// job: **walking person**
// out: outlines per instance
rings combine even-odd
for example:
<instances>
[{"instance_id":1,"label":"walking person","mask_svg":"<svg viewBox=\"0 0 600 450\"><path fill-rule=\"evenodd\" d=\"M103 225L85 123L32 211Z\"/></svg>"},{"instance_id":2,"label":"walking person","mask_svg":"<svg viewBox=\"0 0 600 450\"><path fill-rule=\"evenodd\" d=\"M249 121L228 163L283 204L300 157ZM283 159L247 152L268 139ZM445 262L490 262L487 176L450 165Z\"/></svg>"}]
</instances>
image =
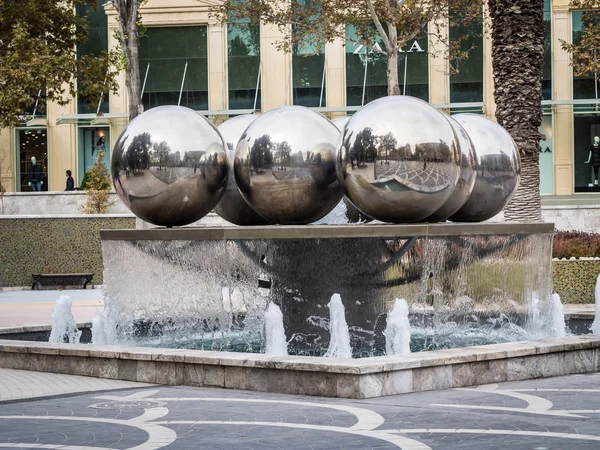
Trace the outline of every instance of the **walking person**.
<instances>
[{"instance_id":1,"label":"walking person","mask_svg":"<svg viewBox=\"0 0 600 450\"><path fill-rule=\"evenodd\" d=\"M67 170L66 173L66 178L67 176L66 183L66 187L65 191L73 191L75 190L74 181L73 177L71 176L72 174L71 170Z\"/></svg>"}]
</instances>

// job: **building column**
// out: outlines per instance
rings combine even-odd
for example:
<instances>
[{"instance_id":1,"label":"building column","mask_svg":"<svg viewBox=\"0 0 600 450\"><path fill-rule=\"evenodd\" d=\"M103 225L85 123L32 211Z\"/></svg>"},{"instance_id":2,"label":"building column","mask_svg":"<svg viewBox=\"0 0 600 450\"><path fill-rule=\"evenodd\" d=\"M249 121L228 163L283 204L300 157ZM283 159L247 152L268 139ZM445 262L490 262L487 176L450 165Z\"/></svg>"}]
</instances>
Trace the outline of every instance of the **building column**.
<instances>
[{"instance_id":1,"label":"building column","mask_svg":"<svg viewBox=\"0 0 600 450\"><path fill-rule=\"evenodd\" d=\"M261 24L260 32L261 34L261 56L262 78L261 82L262 88L262 111L265 112L283 106L292 104L292 87L291 54L281 51L276 48L276 42L281 41L284 36L275 26Z\"/></svg>"},{"instance_id":2,"label":"building column","mask_svg":"<svg viewBox=\"0 0 600 450\"><path fill-rule=\"evenodd\" d=\"M117 79L119 89L117 93L109 92L109 113L128 113L128 98L126 86L126 75L124 70L118 74ZM118 30L118 25L116 21L116 15L114 9L106 9L108 17L109 30L108 35L108 45L109 49L116 47L120 45L114 36ZM121 119L112 119L110 122L110 139L109 148L112 150L115 146L116 141L128 122L127 118ZM141 84L140 89L143 84L146 68L140 66L140 80Z\"/></svg>"},{"instance_id":3,"label":"building column","mask_svg":"<svg viewBox=\"0 0 600 450\"><path fill-rule=\"evenodd\" d=\"M16 169L17 157L17 150L15 144L15 128L11 127L0 129L0 183L7 192L15 192L17 183L16 178L17 171Z\"/></svg>"},{"instance_id":4,"label":"building column","mask_svg":"<svg viewBox=\"0 0 600 450\"><path fill-rule=\"evenodd\" d=\"M496 105L494 95L495 86L493 74L492 52L491 19L488 9L487 2L484 2L483 13L484 26L483 27L483 40L484 46L483 50L484 64L484 82L483 86L484 92L483 100L484 104L484 114L492 120L496 121L495 112L496 114Z\"/></svg>"},{"instance_id":5,"label":"building column","mask_svg":"<svg viewBox=\"0 0 600 450\"><path fill-rule=\"evenodd\" d=\"M346 106L346 88L345 47L341 38L325 45L326 82L326 103L327 107L333 107L342 108ZM332 118L340 117L346 114L341 112L331 114Z\"/></svg>"},{"instance_id":6,"label":"building column","mask_svg":"<svg viewBox=\"0 0 600 450\"><path fill-rule=\"evenodd\" d=\"M574 191L574 181L573 177L574 169L573 146L573 105L554 105L553 131L554 141L554 183L556 195L572 195ZM571 16L568 5L561 5L554 8L553 15L554 15L552 36L553 60L553 72L552 87L554 100L572 100L572 93L573 75L568 52L563 50L561 40L572 43L572 29Z\"/></svg>"},{"instance_id":7,"label":"building column","mask_svg":"<svg viewBox=\"0 0 600 450\"><path fill-rule=\"evenodd\" d=\"M47 119L48 123L47 132L48 172L49 191L64 191L66 182L66 178L65 174L66 170L71 170L73 174L73 178L77 179L78 166L77 155L78 144L77 141L77 126L69 124L56 125L56 120L63 114L76 114L76 99L72 99L66 106L61 106L55 103L48 103L47 108Z\"/></svg>"},{"instance_id":8,"label":"building column","mask_svg":"<svg viewBox=\"0 0 600 450\"><path fill-rule=\"evenodd\" d=\"M208 69L209 71L208 84L209 93L208 98L208 110L224 110L228 109L228 88L226 67L227 55L227 39L226 24L217 23L208 25Z\"/></svg>"},{"instance_id":9,"label":"building column","mask_svg":"<svg viewBox=\"0 0 600 450\"><path fill-rule=\"evenodd\" d=\"M439 31L441 36L435 36L434 31L438 31L436 25L432 23L429 24L429 40L428 44L429 50L429 102L433 105L442 105L450 103L449 80L449 71L448 62L446 56L446 43L449 37L449 24L446 18Z\"/></svg>"}]
</instances>

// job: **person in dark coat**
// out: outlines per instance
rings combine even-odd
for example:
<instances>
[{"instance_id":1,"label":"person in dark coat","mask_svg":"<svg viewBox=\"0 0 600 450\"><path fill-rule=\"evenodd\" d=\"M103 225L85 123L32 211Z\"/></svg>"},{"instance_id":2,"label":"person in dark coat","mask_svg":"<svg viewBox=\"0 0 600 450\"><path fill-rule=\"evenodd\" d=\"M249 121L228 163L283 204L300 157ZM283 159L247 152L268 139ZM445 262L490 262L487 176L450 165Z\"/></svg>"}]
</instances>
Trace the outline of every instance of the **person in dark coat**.
<instances>
[{"instance_id":1,"label":"person in dark coat","mask_svg":"<svg viewBox=\"0 0 600 450\"><path fill-rule=\"evenodd\" d=\"M71 170L67 170L66 173L67 180L66 181L66 187L65 191L73 191L75 190L74 181L73 177L71 176L72 174Z\"/></svg>"}]
</instances>

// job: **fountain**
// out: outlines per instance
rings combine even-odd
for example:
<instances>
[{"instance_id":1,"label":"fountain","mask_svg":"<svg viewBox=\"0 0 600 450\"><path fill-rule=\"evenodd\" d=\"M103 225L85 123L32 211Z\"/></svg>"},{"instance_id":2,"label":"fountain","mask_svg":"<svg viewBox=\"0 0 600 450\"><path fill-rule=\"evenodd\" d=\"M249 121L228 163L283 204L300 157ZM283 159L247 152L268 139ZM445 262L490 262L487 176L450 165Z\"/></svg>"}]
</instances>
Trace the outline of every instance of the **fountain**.
<instances>
[{"instance_id":1,"label":"fountain","mask_svg":"<svg viewBox=\"0 0 600 450\"><path fill-rule=\"evenodd\" d=\"M271 301L265 313L265 323L266 345L265 354L282 356L288 354L287 347L287 342L283 322L283 315L280 308Z\"/></svg>"},{"instance_id":2,"label":"fountain","mask_svg":"<svg viewBox=\"0 0 600 450\"><path fill-rule=\"evenodd\" d=\"M595 371L600 363L600 338L566 336L559 296L552 296L552 223L481 223L500 212L518 188L520 169L518 150L510 135L497 124L477 115L459 114L450 119L426 103L404 95L374 101L353 115L340 130L316 112L297 106L280 108L220 129L227 138L195 112L179 107L154 108L132 120L118 139L112 152L111 171L116 192L137 216L164 229L101 230L106 315L95 317L96 342L116 343L128 346L127 351L97 345L89 349L27 349L39 353L37 370L60 370L154 383L213 386L274 392L359 398ZM220 215L245 226L185 228L216 205ZM27 356L0 345L0 365L18 368L30 364ZM347 224L348 213L353 207L367 223ZM69 364L55 365L53 360L69 356Z\"/></svg>"},{"instance_id":3,"label":"fountain","mask_svg":"<svg viewBox=\"0 0 600 450\"><path fill-rule=\"evenodd\" d=\"M328 349L324 356L326 357L339 358L352 358L352 351L350 345L350 338L345 315L345 309L339 294L334 294L331 299L328 305L330 313L329 329L330 335L330 340Z\"/></svg>"},{"instance_id":4,"label":"fountain","mask_svg":"<svg viewBox=\"0 0 600 450\"><path fill-rule=\"evenodd\" d=\"M60 343L64 342L73 343L79 343L81 332L77 328L77 323L76 323L72 313L72 301L70 297L65 295L60 295L56 302L53 312L51 321L52 327L49 342L56 342Z\"/></svg>"},{"instance_id":5,"label":"fountain","mask_svg":"<svg viewBox=\"0 0 600 450\"><path fill-rule=\"evenodd\" d=\"M103 345L108 344L105 330L105 326L104 317L101 311L97 310L92 320L92 344Z\"/></svg>"},{"instance_id":6,"label":"fountain","mask_svg":"<svg viewBox=\"0 0 600 450\"><path fill-rule=\"evenodd\" d=\"M410 353L410 337L411 335L409 319L409 308L405 299L396 299L393 309L387 316L387 325L384 334L386 341L386 355L401 355Z\"/></svg>"}]
</instances>

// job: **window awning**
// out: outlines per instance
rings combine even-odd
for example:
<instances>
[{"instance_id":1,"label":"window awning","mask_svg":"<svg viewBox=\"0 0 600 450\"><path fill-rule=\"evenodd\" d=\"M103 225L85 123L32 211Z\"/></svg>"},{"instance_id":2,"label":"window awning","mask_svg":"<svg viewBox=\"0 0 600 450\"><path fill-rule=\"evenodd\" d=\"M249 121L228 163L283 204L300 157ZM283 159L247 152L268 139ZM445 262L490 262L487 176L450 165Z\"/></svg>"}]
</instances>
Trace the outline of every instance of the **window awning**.
<instances>
[{"instance_id":1,"label":"window awning","mask_svg":"<svg viewBox=\"0 0 600 450\"><path fill-rule=\"evenodd\" d=\"M108 126L113 120L126 118L130 117L128 113L106 113L102 115L97 115L93 113L89 113L85 114L65 114L56 119L56 125L69 124L93 126Z\"/></svg>"}]
</instances>

